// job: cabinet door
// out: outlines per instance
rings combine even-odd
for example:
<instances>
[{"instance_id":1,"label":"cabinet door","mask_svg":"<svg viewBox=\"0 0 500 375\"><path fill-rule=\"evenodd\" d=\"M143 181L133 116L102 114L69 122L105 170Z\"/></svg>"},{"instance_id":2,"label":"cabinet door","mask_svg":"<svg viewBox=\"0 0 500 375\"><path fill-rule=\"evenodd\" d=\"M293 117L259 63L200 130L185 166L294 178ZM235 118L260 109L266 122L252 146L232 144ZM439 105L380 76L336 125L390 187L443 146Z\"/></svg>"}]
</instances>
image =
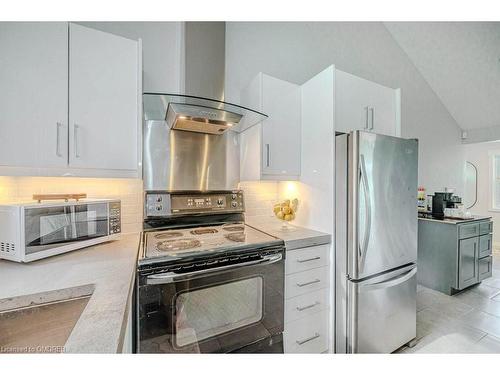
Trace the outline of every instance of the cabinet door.
<instances>
[{"instance_id":1,"label":"cabinet door","mask_svg":"<svg viewBox=\"0 0 500 375\"><path fill-rule=\"evenodd\" d=\"M369 127L370 131L380 134L395 136L396 134L396 94L395 90L370 81L370 94L369 123Z\"/></svg>"},{"instance_id":2,"label":"cabinet door","mask_svg":"<svg viewBox=\"0 0 500 375\"><path fill-rule=\"evenodd\" d=\"M342 71L336 70L335 75L335 89L336 105L335 109L336 125L336 131L343 132L348 132L354 130L365 130L374 132L378 134L392 135L393 136L397 135L396 127L397 122L396 109L396 90L378 84Z\"/></svg>"},{"instance_id":3,"label":"cabinet door","mask_svg":"<svg viewBox=\"0 0 500 375\"><path fill-rule=\"evenodd\" d=\"M459 252L458 275L458 289L463 289L479 282L478 270L479 242L478 237L471 238L459 241Z\"/></svg>"},{"instance_id":4,"label":"cabinet door","mask_svg":"<svg viewBox=\"0 0 500 375\"><path fill-rule=\"evenodd\" d=\"M372 82L342 71L336 69L335 74L335 131L340 132L349 132L355 130L368 130L369 126L369 109L371 105L372 89Z\"/></svg>"},{"instance_id":5,"label":"cabinet door","mask_svg":"<svg viewBox=\"0 0 500 375\"><path fill-rule=\"evenodd\" d=\"M0 164L7 166L38 167L60 167L67 165L67 111L68 95L67 91L68 79L68 25L64 22L1 22L0 28Z\"/></svg>"},{"instance_id":6,"label":"cabinet door","mask_svg":"<svg viewBox=\"0 0 500 375\"><path fill-rule=\"evenodd\" d=\"M262 74L262 109L269 117L263 121L262 128L262 174L269 175L300 176L301 145L300 140L301 133L300 110L301 101L300 96L300 87L294 84Z\"/></svg>"},{"instance_id":7,"label":"cabinet door","mask_svg":"<svg viewBox=\"0 0 500 375\"><path fill-rule=\"evenodd\" d=\"M138 95L139 78L138 73L139 58L138 53L138 42L111 34L70 23L69 90L69 133L70 155L69 159L71 167L103 169L136 170L138 165L138 110L139 106Z\"/></svg>"}]
</instances>

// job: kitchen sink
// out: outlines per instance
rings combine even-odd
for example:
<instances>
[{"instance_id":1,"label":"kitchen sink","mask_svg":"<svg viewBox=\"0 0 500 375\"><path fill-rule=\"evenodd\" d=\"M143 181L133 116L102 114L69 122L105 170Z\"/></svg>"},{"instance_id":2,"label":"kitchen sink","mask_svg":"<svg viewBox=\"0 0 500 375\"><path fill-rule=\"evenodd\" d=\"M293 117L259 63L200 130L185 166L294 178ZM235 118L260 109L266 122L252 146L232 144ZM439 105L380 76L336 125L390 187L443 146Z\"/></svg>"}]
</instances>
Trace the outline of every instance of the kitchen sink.
<instances>
[{"instance_id":1,"label":"kitchen sink","mask_svg":"<svg viewBox=\"0 0 500 375\"><path fill-rule=\"evenodd\" d=\"M30 302L29 305L3 311L0 311L0 353L24 353L41 352L45 353L56 352L63 352L65 344L91 297L91 293L88 294L64 299L39 303ZM33 298L29 298L28 301L33 301Z\"/></svg>"}]
</instances>

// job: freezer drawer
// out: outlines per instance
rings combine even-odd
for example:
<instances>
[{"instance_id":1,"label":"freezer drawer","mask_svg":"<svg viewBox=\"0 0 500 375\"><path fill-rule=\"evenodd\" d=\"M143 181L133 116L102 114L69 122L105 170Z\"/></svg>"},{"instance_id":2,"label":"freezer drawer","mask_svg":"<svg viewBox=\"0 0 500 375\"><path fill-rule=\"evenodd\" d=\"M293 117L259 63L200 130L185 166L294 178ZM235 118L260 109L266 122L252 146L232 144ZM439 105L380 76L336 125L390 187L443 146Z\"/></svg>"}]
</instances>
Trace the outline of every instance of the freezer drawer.
<instances>
[{"instance_id":1,"label":"freezer drawer","mask_svg":"<svg viewBox=\"0 0 500 375\"><path fill-rule=\"evenodd\" d=\"M390 353L407 343L416 337L416 264L369 279L359 282L348 281L348 300L350 301L348 306L347 345L348 352L359 353Z\"/></svg>"}]
</instances>

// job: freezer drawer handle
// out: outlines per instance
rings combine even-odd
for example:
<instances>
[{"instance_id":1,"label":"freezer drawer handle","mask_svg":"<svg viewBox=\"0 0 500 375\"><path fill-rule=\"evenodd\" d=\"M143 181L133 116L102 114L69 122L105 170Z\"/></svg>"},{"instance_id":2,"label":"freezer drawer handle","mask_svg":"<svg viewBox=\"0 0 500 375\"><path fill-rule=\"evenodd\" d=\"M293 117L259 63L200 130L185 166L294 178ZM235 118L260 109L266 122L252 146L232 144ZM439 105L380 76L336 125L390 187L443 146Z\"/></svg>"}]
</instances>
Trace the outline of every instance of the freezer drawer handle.
<instances>
[{"instance_id":1,"label":"freezer drawer handle","mask_svg":"<svg viewBox=\"0 0 500 375\"><path fill-rule=\"evenodd\" d=\"M252 265L269 265L281 261L283 257L281 253L272 255L264 256L262 259L244 262L236 264L195 271L183 273L167 272L166 273L154 274L147 277L146 282L147 285L155 285L171 283L176 281L206 276L206 275L214 272L225 271Z\"/></svg>"},{"instance_id":2,"label":"freezer drawer handle","mask_svg":"<svg viewBox=\"0 0 500 375\"><path fill-rule=\"evenodd\" d=\"M314 257L306 259L297 259L298 264L299 263L303 263L307 262L321 259L321 257L319 256L315 256L317 257Z\"/></svg>"},{"instance_id":3,"label":"freezer drawer handle","mask_svg":"<svg viewBox=\"0 0 500 375\"><path fill-rule=\"evenodd\" d=\"M317 283L318 283L322 280L318 279L316 279L311 281L303 283L299 283L295 284L299 287L302 287Z\"/></svg>"},{"instance_id":4,"label":"freezer drawer handle","mask_svg":"<svg viewBox=\"0 0 500 375\"><path fill-rule=\"evenodd\" d=\"M320 302L315 302L315 303L305 306L298 306L295 308L299 311L303 311L314 307L320 304Z\"/></svg>"},{"instance_id":5,"label":"freezer drawer handle","mask_svg":"<svg viewBox=\"0 0 500 375\"><path fill-rule=\"evenodd\" d=\"M314 336L312 336L308 338L301 340L296 340L296 342L298 345L302 345L306 343L316 339L320 337L320 335L319 333L315 333Z\"/></svg>"},{"instance_id":6,"label":"freezer drawer handle","mask_svg":"<svg viewBox=\"0 0 500 375\"><path fill-rule=\"evenodd\" d=\"M401 275L381 282L370 284L364 284L360 285L360 289L365 290L386 289L403 283L408 280L416 274L417 269L416 267Z\"/></svg>"}]
</instances>

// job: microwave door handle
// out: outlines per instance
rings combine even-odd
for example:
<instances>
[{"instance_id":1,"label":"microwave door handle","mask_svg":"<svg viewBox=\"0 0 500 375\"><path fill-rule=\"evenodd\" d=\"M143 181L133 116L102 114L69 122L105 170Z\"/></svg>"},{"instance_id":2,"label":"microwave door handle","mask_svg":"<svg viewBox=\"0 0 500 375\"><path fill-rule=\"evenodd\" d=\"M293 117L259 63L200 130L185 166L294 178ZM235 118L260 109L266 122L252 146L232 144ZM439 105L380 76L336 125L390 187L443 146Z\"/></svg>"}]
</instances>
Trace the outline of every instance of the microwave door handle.
<instances>
[{"instance_id":1,"label":"microwave door handle","mask_svg":"<svg viewBox=\"0 0 500 375\"><path fill-rule=\"evenodd\" d=\"M262 259L244 262L236 264L189 272L183 273L181 274L173 272L169 272L151 275L147 276L146 281L146 285L154 285L165 284L188 279L204 276L211 273L222 271L226 271L243 267L253 265L269 265L281 261L283 258L282 254L275 254L273 255L264 256Z\"/></svg>"}]
</instances>

